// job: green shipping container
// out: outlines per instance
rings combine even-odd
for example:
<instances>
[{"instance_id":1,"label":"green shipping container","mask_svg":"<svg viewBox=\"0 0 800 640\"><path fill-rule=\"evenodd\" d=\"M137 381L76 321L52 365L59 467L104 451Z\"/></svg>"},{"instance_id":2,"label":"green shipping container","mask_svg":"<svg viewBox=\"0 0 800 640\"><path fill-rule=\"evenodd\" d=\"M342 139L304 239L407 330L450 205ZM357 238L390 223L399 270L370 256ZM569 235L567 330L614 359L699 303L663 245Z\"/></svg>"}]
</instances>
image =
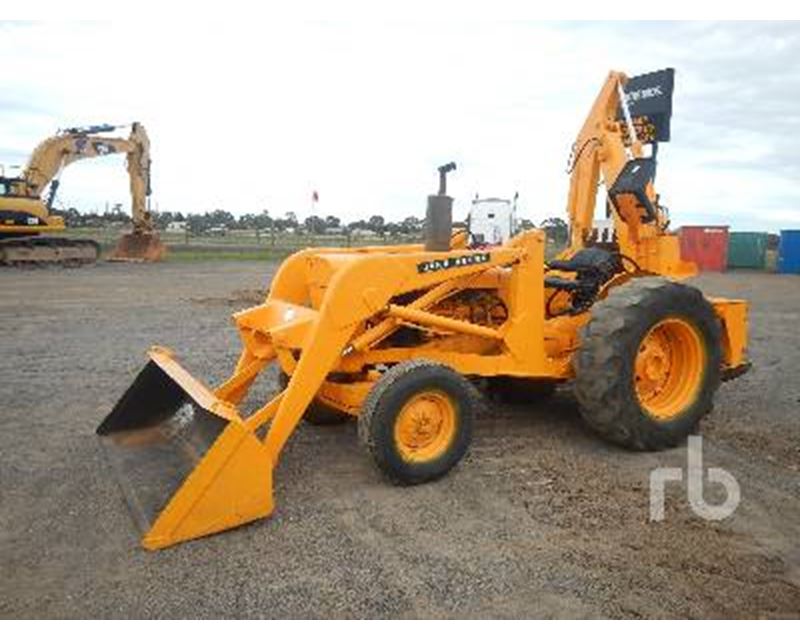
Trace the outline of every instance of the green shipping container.
<instances>
[{"instance_id":1,"label":"green shipping container","mask_svg":"<svg viewBox=\"0 0 800 640\"><path fill-rule=\"evenodd\" d=\"M736 268L765 269L768 238L768 233L756 232L729 232L729 238L727 268Z\"/></svg>"}]
</instances>

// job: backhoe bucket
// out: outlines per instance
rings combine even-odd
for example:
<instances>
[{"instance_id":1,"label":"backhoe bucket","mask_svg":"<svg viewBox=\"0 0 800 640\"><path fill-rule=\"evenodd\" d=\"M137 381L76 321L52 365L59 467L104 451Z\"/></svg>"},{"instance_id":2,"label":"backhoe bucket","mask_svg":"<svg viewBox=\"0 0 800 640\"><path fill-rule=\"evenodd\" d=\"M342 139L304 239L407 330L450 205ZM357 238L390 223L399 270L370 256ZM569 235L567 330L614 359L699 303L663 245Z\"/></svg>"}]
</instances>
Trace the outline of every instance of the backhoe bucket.
<instances>
[{"instance_id":1,"label":"backhoe bucket","mask_svg":"<svg viewBox=\"0 0 800 640\"><path fill-rule=\"evenodd\" d=\"M173 359L170 351L155 347L150 353L151 359L97 430L135 521L143 533L142 545L149 549L156 549L223 530L269 515L273 510L272 487L272 463L262 442L244 426L236 410L191 376Z\"/></svg>"},{"instance_id":2,"label":"backhoe bucket","mask_svg":"<svg viewBox=\"0 0 800 640\"><path fill-rule=\"evenodd\" d=\"M166 247L160 240L158 234L152 233L141 233L134 232L125 234L121 237L108 259L112 261L153 262L162 260L166 253Z\"/></svg>"}]
</instances>

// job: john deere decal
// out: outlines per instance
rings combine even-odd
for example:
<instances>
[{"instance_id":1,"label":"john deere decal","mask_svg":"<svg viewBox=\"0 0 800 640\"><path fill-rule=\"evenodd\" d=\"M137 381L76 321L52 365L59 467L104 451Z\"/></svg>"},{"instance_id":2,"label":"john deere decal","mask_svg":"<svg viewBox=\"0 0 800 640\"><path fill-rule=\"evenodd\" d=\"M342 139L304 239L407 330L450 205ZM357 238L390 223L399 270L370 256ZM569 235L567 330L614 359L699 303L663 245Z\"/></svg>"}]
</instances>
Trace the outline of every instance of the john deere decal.
<instances>
[{"instance_id":1,"label":"john deere decal","mask_svg":"<svg viewBox=\"0 0 800 640\"><path fill-rule=\"evenodd\" d=\"M422 262L417 264L417 269L420 274L439 271L448 269L468 266L485 263L490 261L490 253L474 253L466 255L433 260Z\"/></svg>"}]
</instances>

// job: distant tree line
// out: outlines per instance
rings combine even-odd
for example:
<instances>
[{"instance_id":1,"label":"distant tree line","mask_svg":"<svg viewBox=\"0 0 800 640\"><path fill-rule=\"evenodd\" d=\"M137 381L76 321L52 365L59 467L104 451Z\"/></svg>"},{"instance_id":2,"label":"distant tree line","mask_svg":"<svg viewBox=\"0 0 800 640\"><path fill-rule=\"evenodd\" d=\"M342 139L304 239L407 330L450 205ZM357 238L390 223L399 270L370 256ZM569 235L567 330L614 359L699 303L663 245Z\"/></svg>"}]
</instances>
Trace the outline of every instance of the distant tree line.
<instances>
[{"instance_id":1,"label":"distant tree line","mask_svg":"<svg viewBox=\"0 0 800 640\"><path fill-rule=\"evenodd\" d=\"M339 217L331 215L326 216L312 215L300 220L295 212L289 211L282 216L273 216L266 210L256 214L249 213L236 217L231 212L219 209L201 214L166 211L152 213L155 225L160 230L167 229L171 223L184 223L190 233L199 234L215 229L240 230L256 230L266 232L312 234L338 233L346 234L355 230L364 230L378 235L413 234L422 232L423 220L414 216L409 216L399 222L386 221L382 215L376 215L344 224ZM74 208L55 212L64 217L67 226L76 227L100 227L130 223L130 216L115 206L113 210L102 213L83 213Z\"/></svg>"},{"instance_id":2,"label":"distant tree line","mask_svg":"<svg viewBox=\"0 0 800 640\"><path fill-rule=\"evenodd\" d=\"M407 216L400 222L386 221L381 214L343 224L339 217L332 215L325 216L313 215L300 219L295 212L289 211L280 216L272 216L268 210L257 213L247 213L237 217L228 211L217 209L203 214L166 211L152 213L156 228L164 231L173 223L182 223L190 234L200 235L217 230L253 230L263 233L288 233L317 235L330 234L347 235L357 233L394 236L399 235L422 235L424 220L415 216ZM112 210L102 213L82 213L74 208L56 212L63 216L68 227L92 227L119 226L130 222L130 216L123 211L120 205L115 205ZM547 218L538 227L545 229L555 242L564 243L567 238L567 223L559 218ZM531 220L522 219L518 222L523 230L537 228Z\"/></svg>"}]
</instances>

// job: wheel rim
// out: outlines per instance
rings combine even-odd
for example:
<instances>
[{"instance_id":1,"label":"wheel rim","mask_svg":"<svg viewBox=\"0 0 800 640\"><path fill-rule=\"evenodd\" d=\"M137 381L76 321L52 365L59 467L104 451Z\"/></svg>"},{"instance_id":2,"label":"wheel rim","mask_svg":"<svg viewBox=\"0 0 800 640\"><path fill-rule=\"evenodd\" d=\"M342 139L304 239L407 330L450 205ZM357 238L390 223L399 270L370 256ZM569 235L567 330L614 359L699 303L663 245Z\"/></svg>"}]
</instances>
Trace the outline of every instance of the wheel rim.
<instances>
[{"instance_id":1,"label":"wheel rim","mask_svg":"<svg viewBox=\"0 0 800 640\"><path fill-rule=\"evenodd\" d=\"M394 436L397 448L404 461L419 463L433 460L441 456L449 447L455 435L457 420L457 411L451 398L441 391L427 390L416 394L407 400L395 422Z\"/></svg>"},{"instance_id":2,"label":"wheel rim","mask_svg":"<svg viewBox=\"0 0 800 640\"><path fill-rule=\"evenodd\" d=\"M637 397L643 409L658 420L665 421L678 415L691 406L696 399L701 387L706 365L706 352L703 339L696 327L685 320L674 318L668 318L654 325L641 341L635 362L634 381Z\"/></svg>"}]
</instances>

